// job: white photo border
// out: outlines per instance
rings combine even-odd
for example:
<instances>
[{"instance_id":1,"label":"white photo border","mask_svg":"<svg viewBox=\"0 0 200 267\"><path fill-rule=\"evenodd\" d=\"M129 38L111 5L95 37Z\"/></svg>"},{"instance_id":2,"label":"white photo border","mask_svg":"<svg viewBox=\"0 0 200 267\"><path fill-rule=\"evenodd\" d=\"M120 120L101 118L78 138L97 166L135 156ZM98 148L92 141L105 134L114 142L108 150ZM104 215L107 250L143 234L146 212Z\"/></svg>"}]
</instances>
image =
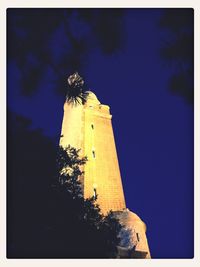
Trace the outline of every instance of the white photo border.
<instances>
[{"instance_id":1,"label":"white photo border","mask_svg":"<svg viewBox=\"0 0 200 267\"><path fill-rule=\"evenodd\" d=\"M84 3L80 0L58 0L54 1L50 0L1 0L0 5L0 36L1 44L0 55L1 77L0 81L1 85L0 96L0 136L1 140L0 153L0 178L1 182L0 191L0 246L0 265L5 267L16 266L22 267L35 266L37 265L50 267L55 266L81 266L102 266L102 264L118 267L119 266L130 266L134 265L138 267L143 266L164 266L168 267L169 265L173 266L190 267L199 265L200 259L200 233L199 229L200 223L200 168L200 99L200 69L200 1L198 0L143 0L122 0L124 1L114 0L107 1L99 0L85 0ZM187 8L194 8L194 19L195 25L194 29L195 37L194 61L195 71L195 81L194 86L195 90L194 109L194 128L195 132L194 137L194 190L195 206L194 204L195 214L194 241L194 259L152 259L148 260L138 259L57 259L7 259L6 256L6 9L9 8L34 8L38 7L43 8L91 7L124 8L164 8L168 7Z\"/></svg>"}]
</instances>

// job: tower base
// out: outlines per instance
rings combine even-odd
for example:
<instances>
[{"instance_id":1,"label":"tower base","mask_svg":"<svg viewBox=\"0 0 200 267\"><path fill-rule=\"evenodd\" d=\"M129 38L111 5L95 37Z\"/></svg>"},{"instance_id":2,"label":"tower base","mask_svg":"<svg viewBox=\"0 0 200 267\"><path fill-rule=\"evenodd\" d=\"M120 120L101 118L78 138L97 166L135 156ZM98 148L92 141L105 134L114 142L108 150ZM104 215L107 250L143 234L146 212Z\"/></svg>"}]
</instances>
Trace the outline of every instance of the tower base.
<instances>
[{"instance_id":1,"label":"tower base","mask_svg":"<svg viewBox=\"0 0 200 267\"><path fill-rule=\"evenodd\" d=\"M128 210L130 209L123 209L125 210L113 212L118 220L123 227L120 232L119 236L121 240L120 245L119 247L118 245L118 257L121 258L143 258L147 259L151 257L147 240L146 235L146 226L144 222L134 213L130 211Z\"/></svg>"}]
</instances>

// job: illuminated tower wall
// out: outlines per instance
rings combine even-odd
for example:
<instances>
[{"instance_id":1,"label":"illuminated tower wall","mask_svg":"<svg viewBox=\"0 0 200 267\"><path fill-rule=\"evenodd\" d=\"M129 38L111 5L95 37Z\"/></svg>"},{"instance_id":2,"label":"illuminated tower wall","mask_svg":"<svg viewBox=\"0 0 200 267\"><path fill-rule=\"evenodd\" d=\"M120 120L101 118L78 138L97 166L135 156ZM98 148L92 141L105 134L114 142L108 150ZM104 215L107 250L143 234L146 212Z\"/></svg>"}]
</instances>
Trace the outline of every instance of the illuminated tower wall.
<instances>
[{"instance_id":1,"label":"illuminated tower wall","mask_svg":"<svg viewBox=\"0 0 200 267\"><path fill-rule=\"evenodd\" d=\"M98 195L97 200L103 214L107 214L111 210L116 212L116 216L127 229L132 229L132 244L136 247L135 251L141 254L143 258L150 258L150 254L146 237L146 226L142 220L134 213L128 210L126 207L121 178L112 126L110 110L109 106L101 104L94 93L90 92L87 101L84 105L72 105L65 102L64 107L64 114L60 141L60 145L63 147L70 145L76 148L80 148L81 152L80 156L87 156L88 160L84 166L83 165L84 175L81 180L83 186L84 198L87 198ZM123 254L123 247L118 250Z\"/></svg>"},{"instance_id":2,"label":"illuminated tower wall","mask_svg":"<svg viewBox=\"0 0 200 267\"><path fill-rule=\"evenodd\" d=\"M87 156L88 160L84 167L84 179L83 183L84 193L84 197L87 198L97 194L98 196L97 202L101 208L101 212L105 214L111 210L115 211L124 209L126 207L121 179L116 150L111 120L112 117L109 111L109 106L100 104L94 93L90 92L88 99L85 105L72 106L66 102L64 105L64 116L63 120L60 144L61 146L65 147L69 144L74 147L81 148L81 156Z\"/></svg>"}]
</instances>

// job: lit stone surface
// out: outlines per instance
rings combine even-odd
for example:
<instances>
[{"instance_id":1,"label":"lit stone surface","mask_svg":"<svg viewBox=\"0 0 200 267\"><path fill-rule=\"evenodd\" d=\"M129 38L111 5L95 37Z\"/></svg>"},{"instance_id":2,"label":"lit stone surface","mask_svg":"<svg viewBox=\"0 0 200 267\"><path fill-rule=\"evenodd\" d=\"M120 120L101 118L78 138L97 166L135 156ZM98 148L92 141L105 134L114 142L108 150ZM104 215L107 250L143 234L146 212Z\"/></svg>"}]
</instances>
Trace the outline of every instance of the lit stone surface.
<instances>
[{"instance_id":1,"label":"lit stone surface","mask_svg":"<svg viewBox=\"0 0 200 267\"><path fill-rule=\"evenodd\" d=\"M60 144L62 147L66 147L70 144L73 147L78 148L82 148L83 133L82 129L83 125L83 106L81 105L74 106L70 105L66 102L65 101L64 108L64 115L62 125L62 129L61 133Z\"/></svg>"},{"instance_id":2,"label":"lit stone surface","mask_svg":"<svg viewBox=\"0 0 200 267\"><path fill-rule=\"evenodd\" d=\"M97 201L103 214L107 214L110 210L115 211L122 224L131 229L133 234L132 239L138 253L143 253L146 258L150 258L150 254L146 236L146 226L137 215L129 211L126 207L118 161L112 126L110 110L109 106L101 104L93 92L89 92L89 96L87 102L83 105L74 106L65 102L64 107L64 114L60 141L60 145L64 147L68 145L81 149L81 156L87 156L88 160L83 167L84 172L84 176L80 178L83 185L84 199L98 194ZM140 240L136 245L135 240L139 237Z\"/></svg>"},{"instance_id":3,"label":"lit stone surface","mask_svg":"<svg viewBox=\"0 0 200 267\"><path fill-rule=\"evenodd\" d=\"M94 93L90 92L88 99L85 105L79 105L75 106L65 102L64 107L64 115L61 134L60 145L64 147L70 144L72 146L81 149L81 156L87 156L88 160L83 169L84 171L84 180L83 184L84 192L84 197L87 198L94 195L94 187L98 196L97 202L100 206L102 214L105 214L112 209L113 211L120 210L126 207L125 202L122 185L116 150L111 120L111 116L109 110L109 106L100 104L100 103Z\"/></svg>"},{"instance_id":4,"label":"lit stone surface","mask_svg":"<svg viewBox=\"0 0 200 267\"><path fill-rule=\"evenodd\" d=\"M94 184L98 197L97 202L100 206L102 213L106 214L108 212L112 209L113 211L125 208L125 202L122 185L115 144L111 121L111 117L108 106L100 104L95 95L91 93L87 102L84 108L84 147L84 154L88 156L88 161L85 166L84 183L84 198L91 197L94 193Z\"/></svg>"},{"instance_id":5,"label":"lit stone surface","mask_svg":"<svg viewBox=\"0 0 200 267\"><path fill-rule=\"evenodd\" d=\"M144 222L139 218L139 216L132 212L128 209L124 209L126 210L116 212L115 214L116 216L119 220L121 224L125 226L126 229L130 229L131 231L131 242L134 247L135 245L135 251L138 252L142 253L143 257L146 258L151 258L148 244L146 236L146 226Z\"/></svg>"}]
</instances>

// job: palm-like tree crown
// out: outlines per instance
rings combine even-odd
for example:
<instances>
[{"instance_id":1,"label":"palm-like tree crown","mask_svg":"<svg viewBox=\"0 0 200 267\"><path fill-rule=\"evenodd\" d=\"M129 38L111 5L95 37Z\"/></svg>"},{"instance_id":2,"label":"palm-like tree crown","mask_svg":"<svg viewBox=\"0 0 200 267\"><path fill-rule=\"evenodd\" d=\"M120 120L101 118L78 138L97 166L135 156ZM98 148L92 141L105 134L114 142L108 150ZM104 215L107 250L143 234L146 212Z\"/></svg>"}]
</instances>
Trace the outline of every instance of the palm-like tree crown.
<instances>
[{"instance_id":1,"label":"palm-like tree crown","mask_svg":"<svg viewBox=\"0 0 200 267\"><path fill-rule=\"evenodd\" d=\"M75 72L75 73L69 76L67 80L67 88L66 101L74 105L80 104L84 104L87 100L88 94L89 93L84 90L84 81L82 77L77 73L79 72Z\"/></svg>"}]
</instances>

